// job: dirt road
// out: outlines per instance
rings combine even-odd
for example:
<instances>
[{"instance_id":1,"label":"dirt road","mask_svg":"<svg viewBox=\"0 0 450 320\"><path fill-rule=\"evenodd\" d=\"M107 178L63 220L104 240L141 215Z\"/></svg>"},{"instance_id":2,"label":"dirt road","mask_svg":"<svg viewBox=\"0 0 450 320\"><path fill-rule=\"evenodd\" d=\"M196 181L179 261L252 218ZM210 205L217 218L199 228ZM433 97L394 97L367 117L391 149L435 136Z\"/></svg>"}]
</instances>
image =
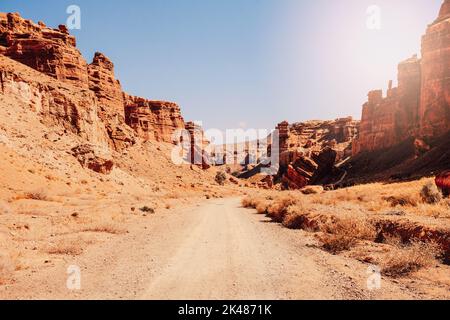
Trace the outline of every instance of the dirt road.
<instances>
[{"instance_id":1,"label":"dirt road","mask_svg":"<svg viewBox=\"0 0 450 320\"><path fill-rule=\"evenodd\" d=\"M155 215L141 223L129 226L127 235L115 237L94 245L81 256L56 261L50 266L37 272L32 272L12 285L0 290L0 297L8 298L71 299L361 299L384 298L419 298L398 284L383 279L381 290L371 291L367 289L367 265L342 257L329 255L316 247L314 238L302 231L288 230L249 210L241 208L239 199L219 199L206 202L199 205ZM72 291L66 288L67 268L70 264L81 268L81 291Z\"/></svg>"}]
</instances>

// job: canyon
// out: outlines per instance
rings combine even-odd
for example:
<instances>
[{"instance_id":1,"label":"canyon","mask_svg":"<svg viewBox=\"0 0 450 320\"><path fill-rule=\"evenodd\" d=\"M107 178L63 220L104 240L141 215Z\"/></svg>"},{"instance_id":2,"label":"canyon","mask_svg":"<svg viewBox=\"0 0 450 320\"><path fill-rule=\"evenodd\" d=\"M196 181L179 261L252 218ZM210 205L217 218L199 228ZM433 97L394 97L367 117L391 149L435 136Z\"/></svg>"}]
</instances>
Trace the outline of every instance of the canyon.
<instances>
[{"instance_id":1,"label":"canyon","mask_svg":"<svg viewBox=\"0 0 450 320\"><path fill-rule=\"evenodd\" d=\"M315 184L331 183L337 185L347 185L376 180L405 179L418 178L450 168L450 157L448 145L450 144L450 1L446 0L442 5L437 19L429 25L422 39L422 58L415 55L399 64L398 69L398 86L394 88L392 80L388 82L388 89L385 97L382 90L373 90L368 93L368 101L363 105L361 121L342 120L295 125L290 126L285 122L278 125L280 131L281 167L278 175L286 188L302 188L311 183ZM319 178L316 173L319 167L312 158L319 156L322 151L329 154L329 162L337 165L325 164L326 170L319 170L326 179ZM324 136L323 124L331 124L332 128L326 129ZM348 162L342 163L347 158Z\"/></svg>"},{"instance_id":2,"label":"canyon","mask_svg":"<svg viewBox=\"0 0 450 320\"><path fill-rule=\"evenodd\" d=\"M104 54L97 51L89 64L77 48L76 38L62 25L54 28L22 18L18 13L0 13L0 217L0 298L11 299L159 299L163 298L290 299L449 299L450 228L449 172L450 164L450 74L450 0L445 0L438 17L428 28L422 40L422 57L414 56L398 64L398 87L389 81L386 97L381 90L371 91L363 107L361 120L348 117L333 120L285 121L277 124L278 135L264 136L268 143L256 144L258 150L251 150L250 141L219 148L209 141L199 123L185 121L178 103L135 96L124 91L116 76L114 63ZM66 289L68 263L80 265L83 273L83 287L80 292ZM367 270L380 266L383 284L379 291L367 288ZM274 152L276 141L279 146L279 161L269 175L261 174L261 169L275 164L265 162ZM174 145L185 148L181 164L173 162Z\"/></svg>"}]
</instances>

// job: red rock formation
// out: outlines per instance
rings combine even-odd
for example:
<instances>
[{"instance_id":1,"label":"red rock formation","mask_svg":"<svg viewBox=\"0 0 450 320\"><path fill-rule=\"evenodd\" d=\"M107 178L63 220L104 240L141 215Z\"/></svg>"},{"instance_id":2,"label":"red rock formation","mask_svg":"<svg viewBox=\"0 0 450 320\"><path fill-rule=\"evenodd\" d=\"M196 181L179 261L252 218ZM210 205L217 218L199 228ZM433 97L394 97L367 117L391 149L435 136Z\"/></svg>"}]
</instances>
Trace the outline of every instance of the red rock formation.
<instances>
[{"instance_id":1,"label":"red rock formation","mask_svg":"<svg viewBox=\"0 0 450 320\"><path fill-rule=\"evenodd\" d=\"M398 88L392 88L392 81L390 83L387 96L383 98L382 90L378 90L370 92L368 101L363 107L363 113L360 128L359 137L353 147L354 154L364 151L372 151L380 149L388 148L397 144L416 132L419 125L418 116L418 111L420 99L420 79L421 73L420 60L415 56L399 64L398 71Z\"/></svg>"},{"instance_id":2,"label":"red rock formation","mask_svg":"<svg viewBox=\"0 0 450 320\"><path fill-rule=\"evenodd\" d=\"M172 143L172 135L176 129L184 129L184 122L178 105L168 102L146 100L142 98L132 97L123 93L120 83L115 77L113 64L104 54L96 53L92 63L88 66L76 46L75 37L71 36L66 27L61 25L56 29L48 28L42 21L37 24L22 18L17 14L0 14L0 54L8 57L56 79L75 86L80 90L84 90L89 98L95 97L91 103L95 108L109 139L108 143L113 150L121 151L136 142L134 129L142 138ZM76 105L63 105L65 100L63 99L54 105L65 110L70 110L70 119L80 113ZM79 120L71 119L74 123Z\"/></svg>"},{"instance_id":3,"label":"red rock formation","mask_svg":"<svg viewBox=\"0 0 450 320\"><path fill-rule=\"evenodd\" d=\"M438 175L435 180L436 184L440 190L441 190L445 197L450 195L450 170L448 170Z\"/></svg>"},{"instance_id":4,"label":"red rock formation","mask_svg":"<svg viewBox=\"0 0 450 320\"><path fill-rule=\"evenodd\" d=\"M438 19L428 27L426 34L422 40L422 83L420 112L419 110L421 133L422 136L439 136L450 130L450 0L446 0L442 6Z\"/></svg>"},{"instance_id":5,"label":"red rock formation","mask_svg":"<svg viewBox=\"0 0 450 320\"><path fill-rule=\"evenodd\" d=\"M357 135L359 128L359 122L349 117L330 121L311 121L303 123L296 123L290 126L288 122L283 122L278 125L280 145L280 168L278 175L282 182L284 188L289 189L301 189L310 184L319 183L329 175L334 174L334 168L337 162L348 158L351 154L353 138Z\"/></svg>"},{"instance_id":6,"label":"red rock formation","mask_svg":"<svg viewBox=\"0 0 450 320\"><path fill-rule=\"evenodd\" d=\"M171 102L157 101L152 101L142 98L125 95L125 115L126 123L134 129L141 138L148 140L155 140L163 142L172 143L174 142L173 135L177 130L185 128L185 124L181 114L180 107L176 104Z\"/></svg>"},{"instance_id":7,"label":"red rock formation","mask_svg":"<svg viewBox=\"0 0 450 320\"><path fill-rule=\"evenodd\" d=\"M187 156L190 164L201 166L203 170L208 170L211 166L211 161L208 156L206 150L210 142L205 138L203 128L195 123L193 122L187 122L185 126L187 131L189 132L190 140L190 149Z\"/></svg>"},{"instance_id":8,"label":"red rock formation","mask_svg":"<svg viewBox=\"0 0 450 320\"><path fill-rule=\"evenodd\" d=\"M81 145L72 149L72 153L74 157L76 157L82 166L89 169L101 174L110 174L115 166L110 154L106 151L93 145Z\"/></svg>"},{"instance_id":9,"label":"red rock formation","mask_svg":"<svg viewBox=\"0 0 450 320\"><path fill-rule=\"evenodd\" d=\"M31 110L35 112L41 116L44 123L49 126L62 126L67 131L78 135L90 143L107 147L108 145L108 138L104 124L98 116L98 106L96 97L92 92L64 83L42 74L24 65L4 56L0 56L0 78L1 88L0 95L11 96L29 105Z\"/></svg>"},{"instance_id":10,"label":"red rock formation","mask_svg":"<svg viewBox=\"0 0 450 320\"><path fill-rule=\"evenodd\" d=\"M126 125L125 121L124 110L125 102L120 82L115 79L114 66L110 59L103 54L96 52L93 61L88 67L89 83L89 89L94 92L97 98L99 106L99 116L104 123L110 138L110 144L113 149L120 151L135 143L134 131Z\"/></svg>"},{"instance_id":11,"label":"red rock formation","mask_svg":"<svg viewBox=\"0 0 450 320\"><path fill-rule=\"evenodd\" d=\"M87 64L79 51L76 47L76 42L75 37L70 35L66 27L61 25L58 29L51 29L42 24L34 24L32 21L23 19L18 13L8 13L6 19L0 19L0 46L4 47L4 54L15 60L27 65L39 71L65 82L71 83L81 88L88 88Z\"/></svg>"},{"instance_id":12,"label":"red rock formation","mask_svg":"<svg viewBox=\"0 0 450 320\"><path fill-rule=\"evenodd\" d=\"M450 129L450 0L446 0L442 6L438 19L430 26L422 40L422 60L415 56L401 63L398 69L398 88L392 88L391 81L386 98L380 90L370 92L368 101L363 107L361 126L359 136L353 145L353 155L366 151L375 151L395 146L411 138L435 138L445 135Z\"/></svg>"},{"instance_id":13,"label":"red rock formation","mask_svg":"<svg viewBox=\"0 0 450 320\"><path fill-rule=\"evenodd\" d=\"M111 109L120 114L124 114L124 102L123 93L120 82L115 79L114 70L114 64L103 53L96 52L93 61L88 67L89 81L89 89L94 92L97 97L100 104L106 108Z\"/></svg>"}]
</instances>

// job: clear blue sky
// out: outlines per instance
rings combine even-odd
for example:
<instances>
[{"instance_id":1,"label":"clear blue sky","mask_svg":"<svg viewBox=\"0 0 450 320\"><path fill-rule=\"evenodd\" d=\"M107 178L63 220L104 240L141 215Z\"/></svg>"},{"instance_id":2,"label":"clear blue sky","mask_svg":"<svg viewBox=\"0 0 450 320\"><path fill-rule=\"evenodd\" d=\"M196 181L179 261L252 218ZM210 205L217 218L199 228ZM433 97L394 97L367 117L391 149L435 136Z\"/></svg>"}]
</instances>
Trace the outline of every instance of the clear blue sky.
<instances>
[{"instance_id":1,"label":"clear blue sky","mask_svg":"<svg viewBox=\"0 0 450 320\"><path fill-rule=\"evenodd\" d=\"M283 120L296 121L315 119L332 119L349 115L358 118L368 90L386 87L389 79L395 79L397 63L420 51L420 39L426 28L437 16L441 0L131 0L124 1L82 0L22 0L2 1L0 11L21 13L24 17L42 21L54 27L67 20L66 7L74 3L82 8L82 30L72 32L77 36L79 48L89 62L95 51L103 52L112 59L116 66L116 73L126 92L153 99L162 99L179 102L186 120L203 121L205 127L223 129L246 125L252 128L273 128L275 124ZM366 9L376 3L381 9L381 31L369 30L366 26Z\"/></svg>"}]
</instances>

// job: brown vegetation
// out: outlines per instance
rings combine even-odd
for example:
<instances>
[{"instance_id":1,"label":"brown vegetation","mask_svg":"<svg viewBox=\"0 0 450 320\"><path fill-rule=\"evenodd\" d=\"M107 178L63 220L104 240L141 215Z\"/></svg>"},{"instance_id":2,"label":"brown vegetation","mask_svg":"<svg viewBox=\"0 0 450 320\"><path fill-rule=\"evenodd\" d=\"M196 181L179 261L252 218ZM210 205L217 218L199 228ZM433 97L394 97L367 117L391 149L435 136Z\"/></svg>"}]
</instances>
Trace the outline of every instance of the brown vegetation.
<instances>
[{"instance_id":1,"label":"brown vegetation","mask_svg":"<svg viewBox=\"0 0 450 320\"><path fill-rule=\"evenodd\" d=\"M391 251L382 263L382 272L387 275L395 277L404 276L410 273L425 267L429 267L436 263L437 263L436 258L441 252L437 245L432 243L414 242L408 245L398 247Z\"/></svg>"},{"instance_id":2,"label":"brown vegetation","mask_svg":"<svg viewBox=\"0 0 450 320\"><path fill-rule=\"evenodd\" d=\"M442 199L437 189L431 185L430 178L419 181L397 184L371 184L318 194L300 191L282 192L268 192L244 198L242 202L244 207L253 208L260 214L267 214L273 221L281 223L287 228L304 230L316 234L322 248L333 254L338 254L369 243L374 244L380 243L391 248L379 261L384 274L392 276L404 275L428 266L439 256L438 251L445 251L440 257L449 255L449 244L442 235L450 234L450 227L447 220L450 216L448 203ZM368 261L377 260L366 256L361 260ZM399 237L400 241L389 241L393 237Z\"/></svg>"}]
</instances>

